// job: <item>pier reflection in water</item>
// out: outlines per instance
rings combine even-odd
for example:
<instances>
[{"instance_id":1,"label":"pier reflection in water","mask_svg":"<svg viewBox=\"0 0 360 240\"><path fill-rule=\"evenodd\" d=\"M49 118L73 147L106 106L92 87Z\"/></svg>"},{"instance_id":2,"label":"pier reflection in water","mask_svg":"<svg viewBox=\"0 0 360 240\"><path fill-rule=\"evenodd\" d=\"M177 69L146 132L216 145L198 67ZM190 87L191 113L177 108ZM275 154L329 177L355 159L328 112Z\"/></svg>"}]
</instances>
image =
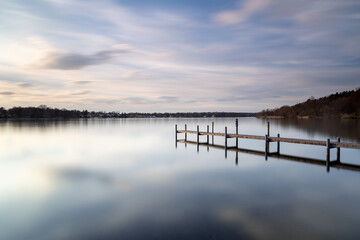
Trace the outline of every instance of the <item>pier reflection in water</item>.
<instances>
[{"instance_id":1,"label":"pier reflection in water","mask_svg":"<svg viewBox=\"0 0 360 240\"><path fill-rule=\"evenodd\" d=\"M269 157L284 160L299 162L316 165L321 166L325 166L327 171L329 172L331 167L332 168L342 169L360 172L360 165L351 164L343 163L339 160L333 160L329 162L321 159L316 159L298 156L277 153L277 152L272 153L268 153L260 151L255 150L238 148L234 147L226 147L221 145L217 145L206 143L198 143L193 141L177 140L176 142L184 143L185 145L190 144L197 145L197 152L199 152L200 146L206 147L209 152L209 148L220 149L225 150L225 158L229 157L228 156L228 151L235 152L235 164L238 165L238 152L243 153L261 156L264 156L265 160L268 160Z\"/></svg>"}]
</instances>

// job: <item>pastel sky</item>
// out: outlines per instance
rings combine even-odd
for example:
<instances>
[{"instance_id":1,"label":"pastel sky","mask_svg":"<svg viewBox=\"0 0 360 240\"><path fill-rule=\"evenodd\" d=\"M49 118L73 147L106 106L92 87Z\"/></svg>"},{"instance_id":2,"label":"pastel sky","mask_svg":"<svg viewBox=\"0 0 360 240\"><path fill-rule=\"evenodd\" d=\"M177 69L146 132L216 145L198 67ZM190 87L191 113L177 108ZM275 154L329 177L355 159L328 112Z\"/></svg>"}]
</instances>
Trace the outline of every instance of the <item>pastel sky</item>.
<instances>
[{"instance_id":1,"label":"pastel sky","mask_svg":"<svg viewBox=\"0 0 360 240\"><path fill-rule=\"evenodd\" d=\"M253 112L288 104L293 104L306 100L311 96L320 97L339 91L350 90L360 87L360 0L178 0L0 0L0 106L7 108L15 106L37 106L43 104L51 107L87 110L159 112L216 111L248 111Z\"/></svg>"}]
</instances>

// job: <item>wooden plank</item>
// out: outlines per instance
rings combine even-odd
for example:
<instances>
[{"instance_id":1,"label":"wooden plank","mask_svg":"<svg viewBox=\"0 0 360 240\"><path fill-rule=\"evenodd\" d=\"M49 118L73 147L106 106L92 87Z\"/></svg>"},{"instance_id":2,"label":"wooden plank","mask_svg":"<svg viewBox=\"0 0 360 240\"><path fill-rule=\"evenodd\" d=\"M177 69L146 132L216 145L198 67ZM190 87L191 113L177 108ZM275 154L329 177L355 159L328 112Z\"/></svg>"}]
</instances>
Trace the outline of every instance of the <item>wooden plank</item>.
<instances>
[{"instance_id":1,"label":"wooden plank","mask_svg":"<svg viewBox=\"0 0 360 240\"><path fill-rule=\"evenodd\" d=\"M284 142L291 143L304 144L313 145L326 146L326 141L315 140L303 139L287 138L269 137L269 141L274 142Z\"/></svg>"},{"instance_id":2,"label":"wooden plank","mask_svg":"<svg viewBox=\"0 0 360 240\"><path fill-rule=\"evenodd\" d=\"M336 142L331 142L331 144L335 147L345 148L360 149L360 144L351 143L341 142L340 143Z\"/></svg>"},{"instance_id":3,"label":"wooden plank","mask_svg":"<svg viewBox=\"0 0 360 240\"><path fill-rule=\"evenodd\" d=\"M248 135L242 134L228 134L228 138L239 138L250 139L265 140L265 136Z\"/></svg>"}]
</instances>

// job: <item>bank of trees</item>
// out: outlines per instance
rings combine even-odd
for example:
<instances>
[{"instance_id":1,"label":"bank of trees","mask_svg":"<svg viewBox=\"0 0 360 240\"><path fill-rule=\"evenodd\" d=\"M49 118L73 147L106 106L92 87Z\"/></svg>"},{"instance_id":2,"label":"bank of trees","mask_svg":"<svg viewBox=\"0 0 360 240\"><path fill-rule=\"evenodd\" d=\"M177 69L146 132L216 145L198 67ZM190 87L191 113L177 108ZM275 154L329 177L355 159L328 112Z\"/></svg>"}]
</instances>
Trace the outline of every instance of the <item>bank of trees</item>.
<instances>
[{"instance_id":1,"label":"bank of trees","mask_svg":"<svg viewBox=\"0 0 360 240\"><path fill-rule=\"evenodd\" d=\"M318 117L335 118L360 118L360 87L359 89L350 91L338 92L334 94L324 97L318 99L310 98L306 101L292 106L288 106L286 105L279 108L264 110L256 115L261 118L272 117L292 118L301 117L305 117L314 118Z\"/></svg>"},{"instance_id":2,"label":"bank of trees","mask_svg":"<svg viewBox=\"0 0 360 240\"><path fill-rule=\"evenodd\" d=\"M85 111L51 108L44 105L37 107L14 107L7 110L0 106L0 118L23 118L27 119L36 118L43 118L50 119L57 118L61 119L76 118L151 118L188 117L192 118L199 117L251 117L255 116L255 113L227 112L184 112L172 113L168 112L162 113L141 113L137 112L133 113L107 112L98 112L83 110Z\"/></svg>"}]
</instances>

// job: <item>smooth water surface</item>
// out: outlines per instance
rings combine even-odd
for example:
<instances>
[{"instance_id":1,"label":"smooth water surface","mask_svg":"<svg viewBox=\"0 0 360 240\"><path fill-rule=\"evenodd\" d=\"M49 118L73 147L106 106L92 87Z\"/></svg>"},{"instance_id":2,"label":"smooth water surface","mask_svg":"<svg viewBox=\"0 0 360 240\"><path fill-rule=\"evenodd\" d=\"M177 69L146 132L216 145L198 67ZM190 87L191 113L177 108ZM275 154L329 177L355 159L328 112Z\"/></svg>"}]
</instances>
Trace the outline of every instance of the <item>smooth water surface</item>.
<instances>
[{"instance_id":1,"label":"smooth water surface","mask_svg":"<svg viewBox=\"0 0 360 240\"><path fill-rule=\"evenodd\" d=\"M277 239L281 238L302 239L354 239L360 236L360 211L358 207L360 200L360 172L333 168L328 173L325 167L269 157L266 162L263 155L238 153L238 162L235 164L235 152L228 152L226 158L223 150L201 146L179 143L175 146L175 123L181 130L186 122L189 130L195 130L198 124L202 132L214 120L216 132L223 132L226 125L229 132L234 132L234 119L100 119L61 121L0 121L0 239L12 240L17 239L39 240L44 239ZM340 136L343 141L360 143L360 122L355 120L271 120L270 136L279 133L284 137L305 138L323 140ZM325 160L326 148L283 143L280 151L285 154ZM253 118L239 118L239 133L258 135L266 135L266 121ZM360 150L345 149L341 151L341 162L360 165ZM239 142L240 147L264 151L264 141L243 140ZM224 144L224 138L215 137L215 144ZM331 152L332 161L337 155L334 148ZM271 150L276 149L276 143L271 143ZM229 139L229 145L234 145L234 139ZM189 136L189 140L195 140L195 136ZM206 137L202 136L200 141L205 141Z\"/></svg>"}]
</instances>

